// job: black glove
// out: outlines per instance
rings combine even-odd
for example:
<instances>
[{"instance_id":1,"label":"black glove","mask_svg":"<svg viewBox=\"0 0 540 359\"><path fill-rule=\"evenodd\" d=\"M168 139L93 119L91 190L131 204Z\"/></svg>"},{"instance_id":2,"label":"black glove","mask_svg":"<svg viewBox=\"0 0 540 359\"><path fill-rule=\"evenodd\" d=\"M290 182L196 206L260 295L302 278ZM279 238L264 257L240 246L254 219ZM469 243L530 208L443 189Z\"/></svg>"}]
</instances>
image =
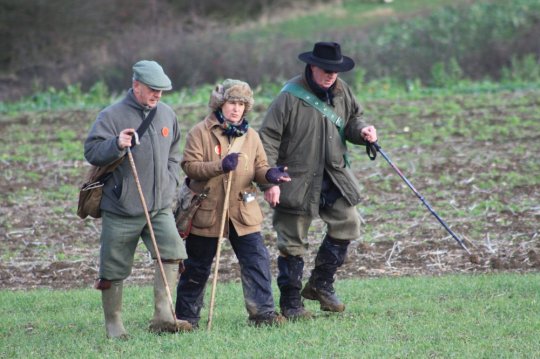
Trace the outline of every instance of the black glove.
<instances>
[{"instance_id":1,"label":"black glove","mask_svg":"<svg viewBox=\"0 0 540 359\"><path fill-rule=\"evenodd\" d=\"M275 184L277 184L281 183L280 177L289 177L289 175L286 171L286 167L284 166L280 166L278 167L270 168L267 172L265 176L268 182Z\"/></svg>"},{"instance_id":2,"label":"black glove","mask_svg":"<svg viewBox=\"0 0 540 359\"><path fill-rule=\"evenodd\" d=\"M222 163L221 162L223 172L226 173L236 169L238 162L239 153L231 153L227 155L227 156L223 158Z\"/></svg>"}]
</instances>

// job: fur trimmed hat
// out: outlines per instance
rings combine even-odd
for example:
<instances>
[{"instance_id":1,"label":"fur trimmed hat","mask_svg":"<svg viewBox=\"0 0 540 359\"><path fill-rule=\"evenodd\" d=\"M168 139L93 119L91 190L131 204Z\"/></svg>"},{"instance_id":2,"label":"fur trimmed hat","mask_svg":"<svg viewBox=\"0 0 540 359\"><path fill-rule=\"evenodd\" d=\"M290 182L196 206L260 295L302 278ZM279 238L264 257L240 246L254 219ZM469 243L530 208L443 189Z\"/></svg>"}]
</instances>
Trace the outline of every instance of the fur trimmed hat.
<instances>
[{"instance_id":1,"label":"fur trimmed hat","mask_svg":"<svg viewBox=\"0 0 540 359\"><path fill-rule=\"evenodd\" d=\"M239 101L244 103L245 105L244 115L248 113L252 108L254 103L253 92L248 83L238 80L230 79L226 79L222 84L218 84L214 89L211 94L209 102L209 107L214 111L222 107L226 101Z\"/></svg>"}]
</instances>

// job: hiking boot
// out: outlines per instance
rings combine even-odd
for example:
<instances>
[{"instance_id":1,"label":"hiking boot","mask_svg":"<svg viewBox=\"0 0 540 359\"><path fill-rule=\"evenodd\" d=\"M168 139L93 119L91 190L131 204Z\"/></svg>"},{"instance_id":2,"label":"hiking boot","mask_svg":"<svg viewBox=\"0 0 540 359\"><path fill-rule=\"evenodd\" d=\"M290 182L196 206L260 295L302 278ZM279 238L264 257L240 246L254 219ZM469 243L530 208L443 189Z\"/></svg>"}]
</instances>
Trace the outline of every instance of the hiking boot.
<instances>
[{"instance_id":1,"label":"hiking boot","mask_svg":"<svg viewBox=\"0 0 540 359\"><path fill-rule=\"evenodd\" d=\"M287 319L281 315L275 312L269 312L261 314L250 316L248 320L248 324L254 326L259 327L264 325L271 326L277 326L282 325L286 323Z\"/></svg>"},{"instance_id":2,"label":"hiking boot","mask_svg":"<svg viewBox=\"0 0 540 359\"><path fill-rule=\"evenodd\" d=\"M301 306L297 307L290 307L282 306L281 308L281 312L284 317L288 320L293 321L307 319L311 319L312 317L312 313L304 308L303 303Z\"/></svg>"},{"instance_id":3,"label":"hiking boot","mask_svg":"<svg viewBox=\"0 0 540 359\"><path fill-rule=\"evenodd\" d=\"M337 270L343 263L350 241L338 240L334 239L327 234L318 251L315 261L315 267L312 271L311 276L301 292L301 296L307 299L319 301L321 310L335 312L344 312L345 306L335 294L333 284L335 280L334 276Z\"/></svg>"},{"instance_id":4,"label":"hiking boot","mask_svg":"<svg viewBox=\"0 0 540 359\"><path fill-rule=\"evenodd\" d=\"M323 311L338 312L342 312L345 310L345 306L335 294L334 290L331 288L317 288L313 286L309 281L305 286L301 293L302 297L311 300L315 300L319 301L320 305L320 309Z\"/></svg>"}]
</instances>

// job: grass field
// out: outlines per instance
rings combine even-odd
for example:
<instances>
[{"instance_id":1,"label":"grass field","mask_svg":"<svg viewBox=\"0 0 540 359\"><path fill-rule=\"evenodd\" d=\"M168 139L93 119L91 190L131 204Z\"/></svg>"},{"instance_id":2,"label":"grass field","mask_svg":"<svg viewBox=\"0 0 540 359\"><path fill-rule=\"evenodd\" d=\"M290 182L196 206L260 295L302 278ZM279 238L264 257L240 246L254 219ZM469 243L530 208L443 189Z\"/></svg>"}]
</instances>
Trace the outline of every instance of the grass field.
<instances>
[{"instance_id":1,"label":"grass field","mask_svg":"<svg viewBox=\"0 0 540 359\"><path fill-rule=\"evenodd\" d=\"M27 292L0 292L0 311L2 322L0 329L0 357L5 358L153 358L176 357L211 358L479 358L534 358L540 356L540 316L539 275L500 274L496 275L353 279L339 282L337 289L347 304L347 311L341 314L325 314L312 302L305 303L316 315L314 320L286 324L277 328L256 328L248 326L242 300L241 289L238 284L219 284L212 331L204 330L208 312L203 308L201 329L192 333L156 336L145 331L152 312L151 288L134 286L127 288L124 301L124 322L132 338L128 341L110 341L105 339L99 292L90 289L65 291L38 290Z\"/></svg>"}]
</instances>

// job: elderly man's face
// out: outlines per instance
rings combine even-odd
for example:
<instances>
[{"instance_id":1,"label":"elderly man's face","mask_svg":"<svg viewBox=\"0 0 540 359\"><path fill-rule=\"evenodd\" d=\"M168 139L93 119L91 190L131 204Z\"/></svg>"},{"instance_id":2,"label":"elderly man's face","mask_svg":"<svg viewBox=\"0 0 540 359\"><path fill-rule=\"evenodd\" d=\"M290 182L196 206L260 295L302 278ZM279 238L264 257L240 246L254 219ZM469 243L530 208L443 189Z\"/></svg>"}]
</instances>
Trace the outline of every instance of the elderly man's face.
<instances>
[{"instance_id":1,"label":"elderly man's face","mask_svg":"<svg viewBox=\"0 0 540 359\"><path fill-rule=\"evenodd\" d=\"M313 75L313 79L317 85L319 85L321 88L326 89L330 88L335 82L338 76L338 73L336 72L327 71L314 65L311 65L311 67Z\"/></svg>"},{"instance_id":2,"label":"elderly man's face","mask_svg":"<svg viewBox=\"0 0 540 359\"><path fill-rule=\"evenodd\" d=\"M133 83L133 91L136 98L139 103L143 106L148 108L152 108L156 107L162 95L163 90L155 90L149 87L145 84L136 80Z\"/></svg>"}]
</instances>

